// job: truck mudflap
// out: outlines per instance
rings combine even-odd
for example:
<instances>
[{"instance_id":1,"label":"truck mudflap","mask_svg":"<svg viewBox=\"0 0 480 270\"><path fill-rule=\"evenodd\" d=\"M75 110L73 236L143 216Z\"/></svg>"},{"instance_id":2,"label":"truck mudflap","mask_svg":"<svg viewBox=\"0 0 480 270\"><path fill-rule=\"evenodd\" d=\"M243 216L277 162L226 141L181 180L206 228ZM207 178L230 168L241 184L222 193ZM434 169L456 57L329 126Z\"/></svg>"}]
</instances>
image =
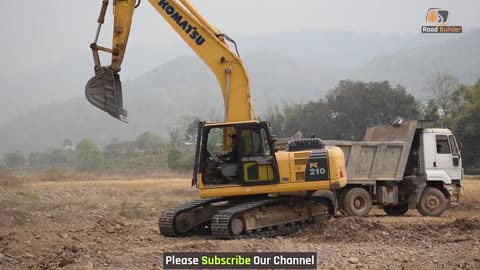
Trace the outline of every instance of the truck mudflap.
<instances>
[{"instance_id":1,"label":"truck mudflap","mask_svg":"<svg viewBox=\"0 0 480 270\"><path fill-rule=\"evenodd\" d=\"M448 184L444 184L443 186L446 191L450 194L450 196L449 200L450 204L456 204L459 202L460 198L460 197L464 195L464 191L463 186L458 186L454 184L450 185Z\"/></svg>"},{"instance_id":2,"label":"truck mudflap","mask_svg":"<svg viewBox=\"0 0 480 270\"><path fill-rule=\"evenodd\" d=\"M425 179L415 176L407 176L403 178L403 182L407 184L409 186L410 190L408 198L408 203L409 209L416 209L418 203L424 190L427 185Z\"/></svg>"}]
</instances>

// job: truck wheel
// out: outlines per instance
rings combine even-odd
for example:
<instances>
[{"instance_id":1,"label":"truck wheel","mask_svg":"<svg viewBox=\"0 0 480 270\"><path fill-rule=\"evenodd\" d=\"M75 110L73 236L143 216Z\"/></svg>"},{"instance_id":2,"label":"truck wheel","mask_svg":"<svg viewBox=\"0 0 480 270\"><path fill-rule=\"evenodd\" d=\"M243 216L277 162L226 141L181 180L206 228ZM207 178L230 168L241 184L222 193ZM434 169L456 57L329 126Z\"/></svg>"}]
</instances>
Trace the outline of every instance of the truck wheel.
<instances>
[{"instance_id":1,"label":"truck wheel","mask_svg":"<svg viewBox=\"0 0 480 270\"><path fill-rule=\"evenodd\" d=\"M347 211L344 206L344 199L346 192L347 191L343 190L339 192L338 197L338 209L341 213L343 215L348 215Z\"/></svg>"},{"instance_id":2,"label":"truck wheel","mask_svg":"<svg viewBox=\"0 0 480 270\"><path fill-rule=\"evenodd\" d=\"M437 217L441 215L446 210L447 204L447 200L444 194L439 189L432 187L427 187L423 192L417 205L417 210L424 216L428 216Z\"/></svg>"},{"instance_id":3,"label":"truck wheel","mask_svg":"<svg viewBox=\"0 0 480 270\"><path fill-rule=\"evenodd\" d=\"M383 206L383 209L386 214L390 216L401 216L405 215L408 211L408 204L401 204L397 205L387 205Z\"/></svg>"},{"instance_id":4,"label":"truck wheel","mask_svg":"<svg viewBox=\"0 0 480 270\"><path fill-rule=\"evenodd\" d=\"M368 215L372 205L371 197L367 190L359 187L356 187L349 190L345 195L343 199L343 210L345 210L347 215L364 217Z\"/></svg>"}]
</instances>

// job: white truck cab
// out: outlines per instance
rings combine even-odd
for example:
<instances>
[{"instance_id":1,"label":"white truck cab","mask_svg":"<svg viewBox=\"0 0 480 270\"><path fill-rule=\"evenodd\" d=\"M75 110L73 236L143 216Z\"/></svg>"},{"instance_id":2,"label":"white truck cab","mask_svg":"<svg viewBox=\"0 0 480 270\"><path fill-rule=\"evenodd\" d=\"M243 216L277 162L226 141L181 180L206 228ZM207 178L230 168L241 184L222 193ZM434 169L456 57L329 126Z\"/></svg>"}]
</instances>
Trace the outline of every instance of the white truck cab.
<instances>
[{"instance_id":1,"label":"white truck cab","mask_svg":"<svg viewBox=\"0 0 480 270\"><path fill-rule=\"evenodd\" d=\"M425 172L427 181L439 181L447 185L456 184L460 184L460 181L463 177L462 161L459 148L454 136L449 129L430 128L432 129L423 129L422 136Z\"/></svg>"}]
</instances>

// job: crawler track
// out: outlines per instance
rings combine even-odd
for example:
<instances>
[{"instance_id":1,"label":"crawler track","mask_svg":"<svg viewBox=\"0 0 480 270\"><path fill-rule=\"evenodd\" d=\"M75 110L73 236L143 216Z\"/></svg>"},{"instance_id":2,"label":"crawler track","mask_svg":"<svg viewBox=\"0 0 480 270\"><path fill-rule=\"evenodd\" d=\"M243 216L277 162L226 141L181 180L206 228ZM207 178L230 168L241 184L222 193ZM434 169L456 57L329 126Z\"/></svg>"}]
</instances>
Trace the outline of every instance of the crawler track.
<instances>
[{"instance_id":1,"label":"crawler track","mask_svg":"<svg viewBox=\"0 0 480 270\"><path fill-rule=\"evenodd\" d=\"M224 198L214 198L212 199L204 199L193 201L183 205L178 206L172 209L170 209L162 213L159 218L158 224L161 235L172 237L187 236L192 232L190 231L184 232L180 232L175 228L177 224L176 219L180 213L209 205L213 203L224 201Z\"/></svg>"},{"instance_id":2,"label":"crawler track","mask_svg":"<svg viewBox=\"0 0 480 270\"><path fill-rule=\"evenodd\" d=\"M281 196L272 198L256 198L252 201L227 201L221 198L199 200L188 203L162 213L159 219L159 227L162 235L171 237L186 236L198 233L206 234L212 234L215 238L220 239L263 238L285 235L295 232L319 218L326 218L328 214L328 207L323 200L313 197L291 196ZM219 205L213 205L220 202L226 202ZM188 226L183 225L186 219Z\"/></svg>"},{"instance_id":3,"label":"crawler track","mask_svg":"<svg viewBox=\"0 0 480 270\"><path fill-rule=\"evenodd\" d=\"M281 197L273 198L247 203L239 205L220 211L214 216L211 226L211 231L215 238L227 240L233 239L256 238L268 238L278 236L291 234L299 230L304 227L309 223L313 223L316 217L309 216L304 219L295 221L286 220L281 224L248 230L240 234L234 234L230 228L232 220L236 217L241 217L244 213L257 208L284 203L288 203L294 201L306 201L306 197L283 196Z\"/></svg>"}]
</instances>

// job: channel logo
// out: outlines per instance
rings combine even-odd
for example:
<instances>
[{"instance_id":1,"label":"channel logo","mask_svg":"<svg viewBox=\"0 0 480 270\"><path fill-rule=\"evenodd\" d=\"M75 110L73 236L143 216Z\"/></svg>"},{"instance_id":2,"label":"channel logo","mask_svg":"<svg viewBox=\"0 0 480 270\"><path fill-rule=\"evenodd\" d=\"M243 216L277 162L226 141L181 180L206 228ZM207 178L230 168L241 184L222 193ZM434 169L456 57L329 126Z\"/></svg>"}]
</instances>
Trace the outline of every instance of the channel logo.
<instances>
[{"instance_id":1,"label":"channel logo","mask_svg":"<svg viewBox=\"0 0 480 270\"><path fill-rule=\"evenodd\" d=\"M426 18L425 20L429 25L422 26L421 33L463 33L463 26L450 26L449 24L451 15L450 11L446 9L436 8L430 8L427 12Z\"/></svg>"},{"instance_id":2,"label":"channel logo","mask_svg":"<svg viewBox=\"0 0 480 270\"><path fill-rule=\"evenodd\" d=\"M436 8L430 8L427 13L426 21L429 23L434 24L447 24L449 17L449 11L447 10Z\"/></svg>"}]
</instances>

